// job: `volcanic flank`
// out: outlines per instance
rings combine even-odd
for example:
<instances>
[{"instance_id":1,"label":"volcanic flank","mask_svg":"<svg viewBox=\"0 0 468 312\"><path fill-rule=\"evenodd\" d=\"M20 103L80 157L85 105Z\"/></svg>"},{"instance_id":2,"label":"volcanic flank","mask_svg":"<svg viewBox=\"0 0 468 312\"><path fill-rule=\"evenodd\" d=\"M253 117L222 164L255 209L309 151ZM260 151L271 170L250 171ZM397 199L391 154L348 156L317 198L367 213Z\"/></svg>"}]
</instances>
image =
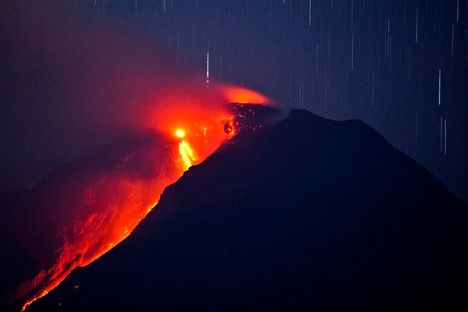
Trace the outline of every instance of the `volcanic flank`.
<instances>
[{"instance_id":1,"label":"volcanic flank","mask_svg":"<svg viewBox=\"0 0 468 312\"><path fill-rule=\"evenodd\" d=\"M254 104L228 103L210 111L205 106L203 115L195 104L189 102L159 113L166 126L163 131L150 130L129 135L103 147L97 152L58 167L47 176L35 187L29 191L1 194L0 201L2 209L2 250L9 256L2 262L2 297L0 302L10 302L14 306L20 303L22 311L26 310L32 303L46 295L56 287L76 268L90 264L125 239L156 204L165 188L176 181L189 167L202 161L222 144L230 140L242 129L256 130L276 119L280 111L273 107ZM246 98L257 93L247 91ZM239 94L243 89L237 88L234 94Z\"/></svg>"},{"instance_id":2,"label":"volcanic flank","mask_svg":"<svg viewBox=\"0 0 468 312\"><path fill-rule=\"evenodd\" d=\"M376 311L397 309L436 310L468 309L467 259L468 219L466 205L461 202L429 173L408 157L396 150L371 128L359 121L330 121L307 112L294 110L284 121L257 130L245 129L202 163L191 168L174 184L165 190L156 209L152 210L128 239L87 267L76 270L58 288L31 306L29 311L132 311L203 310L332 310L345 308Z\"/></svg>"}]
</instances>

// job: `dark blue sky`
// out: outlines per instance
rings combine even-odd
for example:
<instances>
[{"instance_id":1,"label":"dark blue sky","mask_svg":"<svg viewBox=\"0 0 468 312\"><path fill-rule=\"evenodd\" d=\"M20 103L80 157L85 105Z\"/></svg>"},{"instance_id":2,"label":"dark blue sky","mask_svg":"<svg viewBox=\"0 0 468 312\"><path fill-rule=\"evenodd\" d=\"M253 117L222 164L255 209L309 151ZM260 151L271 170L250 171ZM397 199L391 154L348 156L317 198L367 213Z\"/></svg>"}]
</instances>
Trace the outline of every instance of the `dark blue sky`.
<instances>
[{"instance_id":1,"label":"dark blue sky","mask_svg":"<svg viewBox=\"0 0 468 312\"><path fill-rule=\"evenodd\" d=\"M262 91L286 106L306 109L325 117L338 120L357 118L363 120L375 128L398 149L408 154L436 175L453 191L468 200L468 106L466 93L468 46L467 1L463 0L259 0L133 0L72 0L74 4L82 6L97 19L163 49L179 62L205 73L207 52L210 56L210 78L216 80L229 81Z\"/></svg>"},{"instance_id":2,"label":"dark blue sky","mask_svg":"<svg viewBox=\"0 0 468 312\"><path fill-rule=\"evenodd\" d=\"M124 21L130 31L134 31L164 47L180 61L204 71L206 66L206 53L210 52L210 75L215 79L231 81L261 90L287 106L304 108L322 116L338 120L353 118L362 119L374 127L399 149L408 154L435 174L451 189L466 199L468 194L468 106L466 93L467 69L467 3L463 0L390 0L386 1L358 0L243 0L228 1L180 0L100 1L89 1L88 6L98 18Z\"/></svg>"}]
</instances>

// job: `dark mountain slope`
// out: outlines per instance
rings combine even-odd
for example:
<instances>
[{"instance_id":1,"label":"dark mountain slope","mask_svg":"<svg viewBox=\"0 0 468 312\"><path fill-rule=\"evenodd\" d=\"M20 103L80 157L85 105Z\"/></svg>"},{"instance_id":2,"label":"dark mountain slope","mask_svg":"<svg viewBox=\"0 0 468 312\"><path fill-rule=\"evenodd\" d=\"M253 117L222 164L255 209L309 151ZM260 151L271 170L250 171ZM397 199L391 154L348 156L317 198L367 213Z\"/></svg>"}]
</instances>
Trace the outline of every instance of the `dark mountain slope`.
<instances>
[{"instance_id":1,"label":"dark mountain slope","mask_svg":"<svg viewBox=\"0 0 468 312\"><path fill-rule=\"evenodd\" d=\"M253 133L243 133L199 166L191 168L180 180L165 191L158 205L127 240L94 263L74 273L57 289L31 307L29 311L162 311L187 309L202 310L295 310L303 309L320 311L341 309L382 311L395 309L464 310L468 309L467 256L468 221L467 208L429 173L408 157L391 147L379 134L360 121L335 122L323 119L305 111L292 111L290 117L275 125Z\"/></svg>"}]
</instances>

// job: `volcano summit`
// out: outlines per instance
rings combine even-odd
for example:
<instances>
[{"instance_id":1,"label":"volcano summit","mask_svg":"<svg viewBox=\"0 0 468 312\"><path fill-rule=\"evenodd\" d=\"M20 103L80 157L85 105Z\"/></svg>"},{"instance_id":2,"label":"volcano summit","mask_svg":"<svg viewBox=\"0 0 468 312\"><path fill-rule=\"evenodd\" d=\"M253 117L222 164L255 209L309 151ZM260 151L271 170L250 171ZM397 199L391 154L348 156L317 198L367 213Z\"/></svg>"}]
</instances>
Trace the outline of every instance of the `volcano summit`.
<instances>
[{"instance_id":1,"label":"volcano summit","mask_svg":"<svg viewBox=\"0 0 468 312\"><path fill-rule=\"evenodd\" d=\"M285 120L259 129L242 131L202 163L192 167L174 184L165 190L156 209L152 210L128 239L87 267L78 269L54 291L30 307L30 311L160 311L193 309L198 310L362 310L372 311L395 310L464 310L468 308L467 264L468 221L467 206L450 193L438 180L414 161L391 146L375 131L360 121L329 121L305 111L293 110Z\"/></svg>"}]
</instances>

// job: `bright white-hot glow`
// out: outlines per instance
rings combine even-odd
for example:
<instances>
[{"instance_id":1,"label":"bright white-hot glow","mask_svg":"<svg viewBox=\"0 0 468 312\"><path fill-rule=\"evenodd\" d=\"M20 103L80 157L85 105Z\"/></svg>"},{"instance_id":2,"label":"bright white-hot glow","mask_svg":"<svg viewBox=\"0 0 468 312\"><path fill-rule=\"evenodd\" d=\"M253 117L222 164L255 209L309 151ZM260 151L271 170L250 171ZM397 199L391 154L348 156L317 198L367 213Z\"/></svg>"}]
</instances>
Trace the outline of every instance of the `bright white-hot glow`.
<instances>
[{"instance_id":1,"label":"bright white-hot glow","mask_svg":"<svg viewBox=\"0 0 468 312\"><path fill-rule=\"evenodd\" d=\"M174 134L175 134L175 136L181 139L183 139L186 135L185 131L182 129L177 129Z\"/></svg>"}]
</instances>

